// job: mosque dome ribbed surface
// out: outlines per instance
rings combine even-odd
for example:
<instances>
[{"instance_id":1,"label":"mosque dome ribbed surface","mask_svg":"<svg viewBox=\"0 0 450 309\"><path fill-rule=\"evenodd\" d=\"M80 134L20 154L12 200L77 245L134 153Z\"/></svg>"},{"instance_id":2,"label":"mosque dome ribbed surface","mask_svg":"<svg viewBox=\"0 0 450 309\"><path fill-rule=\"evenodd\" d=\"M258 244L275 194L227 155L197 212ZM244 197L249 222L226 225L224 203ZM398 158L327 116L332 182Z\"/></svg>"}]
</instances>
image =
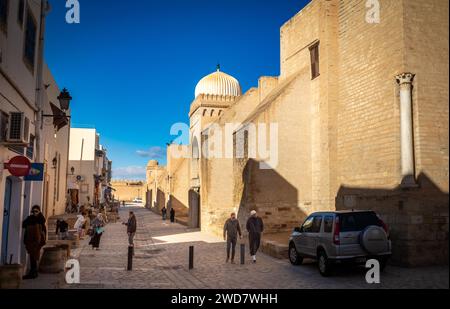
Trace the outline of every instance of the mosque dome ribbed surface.
<instances>
[{"instance_id":1,"label":"mosque dome ribbed surface","mask_svg":"<svg viewBox=\"0 0 450 309\"><path fill-rule=\"evenodd\" d=\"M219 70L213 73L208 75L200 80L196 87L195 92L195 98L202 94L207 95L232 96L236 97L241 95L241 88L238 80L231 76Z\"/></svg>"}]
</instances>

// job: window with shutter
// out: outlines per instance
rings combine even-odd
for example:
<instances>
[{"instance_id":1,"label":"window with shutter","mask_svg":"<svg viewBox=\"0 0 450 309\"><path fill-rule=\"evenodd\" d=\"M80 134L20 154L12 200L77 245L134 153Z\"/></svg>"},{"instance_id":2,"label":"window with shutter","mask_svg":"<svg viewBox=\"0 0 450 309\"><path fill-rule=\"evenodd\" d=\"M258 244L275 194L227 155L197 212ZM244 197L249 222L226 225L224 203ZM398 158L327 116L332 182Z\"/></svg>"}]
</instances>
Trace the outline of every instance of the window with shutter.
<instances>
[{"instance_id":1,"label":"window with shutter","mask_svg":"<svg viewBox=\"0 0 450 309\"><path fill-rule=\"evenodd\" d=\"M26 62L29 66L32 71L34 71L35 58L36 42L37 29L36 22L30 10L28 10L26 22L25 41L24 54L24 58Z\"/></svg>"},{"instance_id":2,"label":"window with shutter","mask_svg":"<svg viewBox=\"0 0 450 309\"><path fill-rule=\"evenodd\" d=\"M312 79L314 79L320 75L319 66L319 42L317 42L308 49L310 49L311 63L311 71Z\"/></svg>"}]
</instances>

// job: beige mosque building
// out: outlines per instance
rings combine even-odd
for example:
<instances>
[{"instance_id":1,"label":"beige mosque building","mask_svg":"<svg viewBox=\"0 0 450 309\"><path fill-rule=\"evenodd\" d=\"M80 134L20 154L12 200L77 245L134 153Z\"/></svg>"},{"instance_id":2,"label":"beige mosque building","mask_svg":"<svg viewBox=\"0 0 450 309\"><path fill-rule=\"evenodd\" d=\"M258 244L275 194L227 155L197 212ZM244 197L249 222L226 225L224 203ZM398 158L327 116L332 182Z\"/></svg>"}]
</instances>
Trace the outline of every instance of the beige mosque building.
<instances>
[{"instance_id":1,"label":"beige mosque building","mask_svg":"<svg viewBox=\"0 0 450 309\"><path fill-rule=\"evenodd\" d=\"M165 205L176 210L178 219L191 227L221 235L224 222L234 210L243 225L254 208L265 221L264 239L282 239L287 246L287 234L315 210L371 209L379 213L389 226L393 247L393 262L410 266L448 263L449 202L448 75L448 1L436 0L380 0L380 22L374 22L368 16L365 0L314 0L280 28L280 75L275 77L260 77L257 86L243 93L237 79L219 70L201 79L195 90L195 97L190 106L190 144L186 146L170 145L167 152L167 166L161 166L154 160L147 165L147 206L157 210ZM255 140L268 141L273 134L276 138L276 158L270 158L271 164L262 164L269 158L251 150ZM219 134L231 136L232 145L231 156L209 156L212 150L230 151L226 141L220 142ZM242 124L228 134L224 134L229 123ZM243 156L238 156L235 149L245 149Z\"/></svg>"}]
</instances>

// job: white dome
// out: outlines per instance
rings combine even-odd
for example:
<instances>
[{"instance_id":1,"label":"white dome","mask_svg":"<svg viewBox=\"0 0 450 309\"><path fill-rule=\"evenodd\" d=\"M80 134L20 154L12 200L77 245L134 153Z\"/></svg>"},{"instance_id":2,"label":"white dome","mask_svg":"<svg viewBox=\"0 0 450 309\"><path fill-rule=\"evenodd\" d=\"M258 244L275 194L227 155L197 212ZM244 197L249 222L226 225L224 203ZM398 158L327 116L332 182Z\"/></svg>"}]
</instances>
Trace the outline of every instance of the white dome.
<instances>
[{"instance_id":1,"label":"white dome","mask_svg":"<svg viewBox=\"0 0 450 309\"><path fill-rule=\"evenodd\" d=\"M218 69L217 71L201 79L197 85L195 91L195 95L196 99L200 94L212 95L227 96L232 96L236 97L241 95L241 88L238 80L231 76L227 74L222 72Z\"/></svg>"}]
</instances>

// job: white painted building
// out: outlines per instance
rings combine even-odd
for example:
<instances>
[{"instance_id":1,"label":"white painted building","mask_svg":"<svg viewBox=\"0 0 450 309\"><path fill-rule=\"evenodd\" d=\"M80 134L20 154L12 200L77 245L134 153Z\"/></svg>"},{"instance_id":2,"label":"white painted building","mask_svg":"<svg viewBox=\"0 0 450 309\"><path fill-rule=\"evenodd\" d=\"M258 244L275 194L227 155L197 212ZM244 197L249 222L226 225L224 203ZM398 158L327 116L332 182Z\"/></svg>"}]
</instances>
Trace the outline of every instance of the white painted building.
<instances>
[{"instance_id":1,"label":"white painted building","mask_svg":"<svg viewBox=\"0 0 450 309\"><path fill-rule=\"evenodd\" d=\"M22 221L29 215L32 206L40 205L46 218L53 215L64 213L65 207L66 179L68 158L69 126L64 127L55 134L52 117L42 118L43 114L53 114L51 103L60 109L58 98L60 90L43 59L43 44L45 23L39 16L47 13L45 8L41 6L42 1L0 0L0 234L1 254L0 265L11 262L26 265L27 259L23 243ZM16 156L25 156L33 163L44 163L44 182L25 182L23 177L13 177L3 164Z\"/></svg>"},{"instance_id":2,"label":"white painted building","mask_svg":"<svg viewBox=\"0 0 450 309\"><path fill-rule=\"evenodd\" d=\"M77 128L71 128L70 132L69 165L68 187L72 204L78 204L82 205L89 202L94 205L104 202L104 190L108 187L111 176L111 161L107 160L106 149L100 145L100 136L95 129Z\"/></svg>"}]
</instances>

